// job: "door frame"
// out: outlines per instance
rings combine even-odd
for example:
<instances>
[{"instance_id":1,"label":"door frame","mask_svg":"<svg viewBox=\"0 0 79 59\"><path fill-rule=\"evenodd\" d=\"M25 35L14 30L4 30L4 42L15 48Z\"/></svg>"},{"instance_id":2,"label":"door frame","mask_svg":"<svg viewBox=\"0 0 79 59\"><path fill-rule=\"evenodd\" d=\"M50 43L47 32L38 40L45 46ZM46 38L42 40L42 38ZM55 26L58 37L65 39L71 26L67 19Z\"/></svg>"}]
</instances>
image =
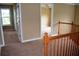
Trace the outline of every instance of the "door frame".
<instances>
[{"instance_id":1,"label":"door frame","mask_svg":"<svg viewBox=\"0 0 79 59\"><path fill-rule=\"evenodd\" d=\"M15 26L14 22L14 18L13 9L13 5L8 5L4 4L3 6L2 4L0 8L3 9L10 9L10 23L12 24L3 26L4 27L11 27L12 25L13 29L15 27L14 24Z\"/></svg>"},{"instance_id":2,"label":"door frame","mask_svg":"<svg viewBox=\"0 0 79 59\"><path fill-rule=\"evenodd\" d=\"M1 16L2 18L1 13L1 7L0 9L0 15L1 25L0 23L1 27L1 31L2 41L2 45L0 45L0 47L6 46L5 45L4 37L3 28L2 24L2 20Z\"/></svg>"},{"instance_id":3,"label":"door frame","mask_svg":"<svg viewBox=\"0 0 79 59\"><path fill-rule=\"evenodd\" d=\"M50 3L48 3L46 4L50 7L48 8L51 8L51 25L50 23L51 29L51 34L50 35L54 34L53 33L53 27L55 26L53 26L54 14L54 4ZM40 18L41 16L41 7L45 7L45 4L41 3L43 4L40 4ZM40 27L40 35L42 38L41 28L41 24ZM41 23L41 18L40 20L40 25Z\"/></svg>"}]
</instances>

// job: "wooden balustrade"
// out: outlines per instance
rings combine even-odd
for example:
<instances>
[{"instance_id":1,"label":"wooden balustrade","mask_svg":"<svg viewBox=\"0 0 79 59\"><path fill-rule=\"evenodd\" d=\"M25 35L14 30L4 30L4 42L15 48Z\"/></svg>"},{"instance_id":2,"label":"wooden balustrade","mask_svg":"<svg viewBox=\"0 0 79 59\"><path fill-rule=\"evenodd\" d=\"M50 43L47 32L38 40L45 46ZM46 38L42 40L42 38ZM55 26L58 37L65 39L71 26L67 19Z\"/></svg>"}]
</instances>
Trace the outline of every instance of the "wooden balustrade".
<instances>
[{"instance_id":1,"label":"wooden balustrade","mask_svg":"<svg viewBox=\"0 0 79 59\"><path fill-rule=\"evenodd\" d=\"M78 49L79 41L79 25L77 25L72 22L73 23L67 23L58 21L60 22L56 23L57 25L58 23L58 35L56 36L50 36L49 38L48 33L45 33L43 38L44 40L44 54L45 56L52 55L53 53L54 56L57 55L55 56L60 55L64 55L64 56L68 55L72 56L70 55L78 55L79 53L79 47ZM72 26L71 33L65 34L61 34L60 36L60 24L64 24L71 25ZM50 47L50 51L49 49Z\"/></svg>"},{"instance_id":2,"label":"wooden balustrade","mask_svg":"<svg viewBox=\"0 0 79 59\"><path fill-rule=\"evenodd\" d=\"M58 24L58 35L56 36L48 36L48 33L45 33L43 38L44 40L44 55L46 56L50 55L57 56L64 56L68 55L69 56L74 55L78 55L79 53L79 47L78 49L79 43L79 25L77 25L72 22L73 23L69 23L61 22L60 21L56 24ZM72 26L71 33L65 34L61 34L60 36L60 24L64 24L71 25Z\"/></svg>"},{"instance_id":3,"label":"wooden balustrade","mask_svg":"<svg viewBox=\"0 0 79 59\"><path fill-rule=\"evenodd\" d=\"M71 25L71 32L78 32L79 30L79 25L75 24L72 22L73 23L61 22L59 21L58 23L54 24L54 26L58 26L58 36L60 33L60 25L62 24Z\"/></svg>"},{"instance_id":4,"label":"wooden balustrade","mask_svg":"<svg viewBox=\"0 0 79 59\"><path fill-rule=\"evenodd\" d=\"M79 50L78 45L79 45L79 40L78 39L79 39L79 32L75 32L75 33L62 34L62 35L58 35L58 36L51 36L49 37L47 33L45 33L45 35L44 35L44 54L45 56L52 55L52 54L56 56L66 56L66 55L69 56L69 55L78 55L78 53L79 51L78 50ZM49 46L50 46L50 50L49 50ZM55 43L53 44L53 43ZM53 46L52 46L53 45ZM53 47L53 48L52 48ZM50 52L49 52L50 51Z\"/></svg>"}]
</instances>

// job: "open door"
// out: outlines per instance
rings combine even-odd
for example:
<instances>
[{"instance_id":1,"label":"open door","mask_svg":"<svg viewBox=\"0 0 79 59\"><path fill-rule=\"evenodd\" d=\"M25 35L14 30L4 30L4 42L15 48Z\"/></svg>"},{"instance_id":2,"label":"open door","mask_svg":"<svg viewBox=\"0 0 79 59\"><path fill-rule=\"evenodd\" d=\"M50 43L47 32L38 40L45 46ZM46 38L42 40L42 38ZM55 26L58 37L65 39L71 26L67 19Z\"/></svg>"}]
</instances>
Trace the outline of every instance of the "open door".
<instances>
[{"instance_id":1,"label":"open door","mask_svg":"<svg viewBox=\"0 0 79 59\"><path fill-rule=\"evenodd\" d=\"M0 47L4 46L4 37L3 32L2 23L1 12L1 7L0 9Z\"/></svg>"}]
</instances>

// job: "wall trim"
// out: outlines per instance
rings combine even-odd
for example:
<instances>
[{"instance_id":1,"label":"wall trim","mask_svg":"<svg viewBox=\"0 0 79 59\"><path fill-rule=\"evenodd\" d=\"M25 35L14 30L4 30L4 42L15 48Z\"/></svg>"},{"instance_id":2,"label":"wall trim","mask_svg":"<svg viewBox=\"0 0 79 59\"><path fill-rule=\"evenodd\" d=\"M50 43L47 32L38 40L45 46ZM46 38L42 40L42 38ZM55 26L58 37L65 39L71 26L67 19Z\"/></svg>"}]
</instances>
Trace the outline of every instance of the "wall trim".
<instances>
[{"instance_id":1,"label":"wall trim","mask_svg":"<svg viewBox=\"0 0 79 59\"><path fill-rule=\"evenodd\" d=\"M1 43L0 48L5 46L6 45L2 44Z\"/></svg>"},{"instance_id":2,"label":"wall trim","mask_svg":"<svg viewBox=\"0 0 79 59\"><path fill-rule=\"evenodd\" d=\"M37 38L30 39L24 40L22 40L22 43L24 43L32 41L39 40L43 38L41 37Z\"/></svg>"},{"instance_id":3,"label":"wall trim","mask_svg":"<svg viewBox=\"0 0 79 59\"><path fill-rule=\"evenodd\" d=\"M1 31L2 39L2 44L0 46L1 47L5 46L4 36L2 24L2 19L1 21L1 25L0 23L1 27ZM1 12L0 11L0 13L1 13Z\"/></svg>"},{"instance_id":4,"label":"wall trim","mask_svg":"<svg viewBox=\"0 0 79 59\"><path fill-rule=\"evenodd\" d=\"M21 4L19 2L19 7L20 11L19 9L20 13L20 24L21 34L20 32L21 36L21 43L23 40L23 26L22 22L23 24L22 19L22 14L21 10L22 12L21 8Z\"/></svg>"}]
</instances>

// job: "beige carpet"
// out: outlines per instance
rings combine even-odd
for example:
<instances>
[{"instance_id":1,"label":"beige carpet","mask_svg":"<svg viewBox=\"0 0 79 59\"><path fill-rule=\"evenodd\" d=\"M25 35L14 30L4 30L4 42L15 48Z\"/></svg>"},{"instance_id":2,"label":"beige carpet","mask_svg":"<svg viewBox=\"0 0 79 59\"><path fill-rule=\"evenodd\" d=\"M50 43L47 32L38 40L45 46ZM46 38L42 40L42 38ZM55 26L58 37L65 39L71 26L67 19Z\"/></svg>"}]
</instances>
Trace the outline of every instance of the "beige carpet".
<instances>
[{"instance_id":1,"label":"beige carpet","mask_svg":"<svg viewBox=\"0 0 79 59\"><path fill-rule=\"evenodd\" d=\"M34 41L29 42L22 44L19 40L17 35L15 31L5 31L4 33L6 46L1 49L1 55L4 56L43 56L44 52L43 54L43 49L44 45L43 47L43 41L41 39ZM59 41L60 44L58 44L58 40L52 41L52 47L51 45L52 50L52 52L51 50L52 55L57 55L57 51L58 51L58 55L62 55L61 56L63 55L63 51L66 53L64 53L67 57L69 55L68 52L72 54L70 55L74 54L72 55L77 56L79 55L78 52L79 50L77 49L71 49L72 46L76 47L74 48L79 48L75 46L74 42L73 42L70 40L68 40L68 42L72 42L73 45L71 46L69 47L67 43L66 45L66 49L64 46L64 40L62 39L60 40ZM61 40L62 40L63 41L61 41ZM65 42L66 42L66 41L65 40ZM61 43L62 42L62 45ZM50 47L50 46L49 45L49 47ZM59 47L58 48L58 46L59 46ZM67 50L68 50L68 51L67 52ZM50 51L49 50L49 52L50 52Z\"/></svg>"},{"instance_id":2,"label":"beige carpet","mask_svg":"<svg viewBox=\"0 0 79 59\"><path fill-rule=\"evenodd\" d=\"M5 42L6 46L2 48L1 53L2 56L42 56L43 54L43 44L42 40L38 40L25 43L24 44L20 43L20 42L17 35L15 31L4 31Z\"/></svg>"}]
</instances>

